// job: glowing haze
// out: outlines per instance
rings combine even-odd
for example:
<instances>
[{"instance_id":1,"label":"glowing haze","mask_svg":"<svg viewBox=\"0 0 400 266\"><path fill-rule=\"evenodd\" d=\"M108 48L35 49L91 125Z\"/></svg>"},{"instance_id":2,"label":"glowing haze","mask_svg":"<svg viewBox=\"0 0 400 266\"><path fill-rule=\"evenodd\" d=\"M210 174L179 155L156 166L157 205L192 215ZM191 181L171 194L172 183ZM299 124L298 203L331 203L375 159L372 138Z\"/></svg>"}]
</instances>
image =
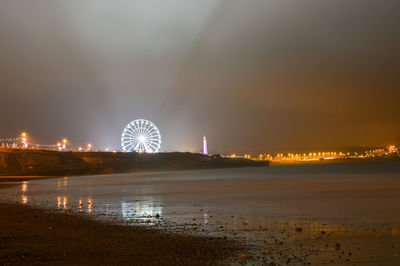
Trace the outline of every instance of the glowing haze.
<instances>
[{"instance_id":1,"label":"glowing haze","mask_svg":"<svg viewBox=\"0 0 400 266\"><path fill-rule=\"evenodd\" d=\"M14 136L24 129L39 143L52 143L64 137L77 144L91 142L98 148L119 148L122 129L127 123L138 118L149 119L155 123L163 136L162 150L179 150L202 151L202 136L207 136L210 152L263 152L291 148L400 144L400 28L400 1L357 0L353 1L234 1L189 0L171 1L105 1L3 0L0 4L0 80L1 96L0 137Z\"/></svg>"}]
</instances>

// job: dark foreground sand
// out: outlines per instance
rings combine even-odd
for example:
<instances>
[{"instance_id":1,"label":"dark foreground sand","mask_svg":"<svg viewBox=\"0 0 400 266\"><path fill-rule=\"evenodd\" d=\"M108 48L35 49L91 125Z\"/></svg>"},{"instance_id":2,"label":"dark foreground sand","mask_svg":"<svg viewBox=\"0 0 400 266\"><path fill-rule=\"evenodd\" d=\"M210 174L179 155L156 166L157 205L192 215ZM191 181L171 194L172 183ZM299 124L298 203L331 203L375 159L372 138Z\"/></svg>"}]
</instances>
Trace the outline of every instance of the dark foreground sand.
<instances>
[{"instance_id":1,"label":"dark foreground sand","mask_svg":"<svg viewBox=\"0 0 400 266\"><path fill-rule=\"evenodd\" d=\"M50 264L54 265L67 264L96 265L103 264L114 265L118 264L143 265L213 265L231 261L245 257L232 241L219 238L198 237L176 234L171 234L148 228L110 224L94 221L86 217L61 213L52 213L48 211L36 209L21 204L7 203L0 203L0 265L30 264Z\"/></svg>"}]
</instances>

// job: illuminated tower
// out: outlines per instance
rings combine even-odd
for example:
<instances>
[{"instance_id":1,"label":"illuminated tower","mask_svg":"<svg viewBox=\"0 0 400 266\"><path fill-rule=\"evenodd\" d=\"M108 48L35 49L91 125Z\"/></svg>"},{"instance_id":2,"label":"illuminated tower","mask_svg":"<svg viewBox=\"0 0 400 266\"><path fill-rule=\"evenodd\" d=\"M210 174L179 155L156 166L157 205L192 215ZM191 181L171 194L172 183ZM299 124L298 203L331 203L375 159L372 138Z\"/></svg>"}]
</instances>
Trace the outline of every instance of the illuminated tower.
<instances>
[{"instance_id":1,"label":"illuminated tower","mask_svg":"<svg viewBox=\"0 0 400 266\"><path fill-rule=\"evenodd\" d=\"M203 153L204 155L208 155L207 141L205 136L204 135L203 142Z\"/></svg>"}]
</instances>

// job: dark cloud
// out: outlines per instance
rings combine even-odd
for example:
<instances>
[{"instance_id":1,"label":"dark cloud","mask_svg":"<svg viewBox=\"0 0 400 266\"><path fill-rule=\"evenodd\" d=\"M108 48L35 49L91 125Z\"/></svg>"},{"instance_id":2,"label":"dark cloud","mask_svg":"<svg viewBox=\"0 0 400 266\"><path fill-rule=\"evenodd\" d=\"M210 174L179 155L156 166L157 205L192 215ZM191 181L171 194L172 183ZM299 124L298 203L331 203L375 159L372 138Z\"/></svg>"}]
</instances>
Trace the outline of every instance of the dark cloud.
<instances>
[{"instance_id":1,"label":"dark cloud","mask_svg":"<svg viewBox=\"0 0 400 266\"><path fill-rule=\"evenodd\" d=\"M146 118L152 120L159 126L164 138L163 149L200 151L202 135L207 135L212 152L255 152L303 148L400 143L399 107L400 63L400 20L397 13L400 5L397 1L203 1L36 1L7 1L0 2L0 84L2 99L0 106L1 136L12 136L24 128L41 143L54 142L65 135L77 144L91 141L101 148L108 146L117 148L123 126L135 118Z\"/></svg>"}]
</instances>

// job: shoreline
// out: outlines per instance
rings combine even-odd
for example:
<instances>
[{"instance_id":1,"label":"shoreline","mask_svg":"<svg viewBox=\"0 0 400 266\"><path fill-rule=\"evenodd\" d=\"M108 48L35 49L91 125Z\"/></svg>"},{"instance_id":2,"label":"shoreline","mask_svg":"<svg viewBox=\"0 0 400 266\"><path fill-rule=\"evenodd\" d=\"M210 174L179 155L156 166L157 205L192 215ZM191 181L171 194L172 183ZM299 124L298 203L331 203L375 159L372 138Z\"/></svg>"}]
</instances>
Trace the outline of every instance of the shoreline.
<instances>
[{"instance_id":1,"label":"shoreline","mask_svg":"<svg viewBox=\"0 0 400 266\"><path fill-rule=\"evenodd\" d=\"M68 264L89 265L100 261L104 264L131 264L135 262L144 265L211 265L236 262L242 261L243 256L243 249L234 241L216 237L209 237L163 232L158 229L132 225L126 226L110 222L97 221L86 215L58 212L36 208L18 203L6 203L0 202L0 227L0 260L4 265L27 264Z\"/></svg>"}]
</instances>

